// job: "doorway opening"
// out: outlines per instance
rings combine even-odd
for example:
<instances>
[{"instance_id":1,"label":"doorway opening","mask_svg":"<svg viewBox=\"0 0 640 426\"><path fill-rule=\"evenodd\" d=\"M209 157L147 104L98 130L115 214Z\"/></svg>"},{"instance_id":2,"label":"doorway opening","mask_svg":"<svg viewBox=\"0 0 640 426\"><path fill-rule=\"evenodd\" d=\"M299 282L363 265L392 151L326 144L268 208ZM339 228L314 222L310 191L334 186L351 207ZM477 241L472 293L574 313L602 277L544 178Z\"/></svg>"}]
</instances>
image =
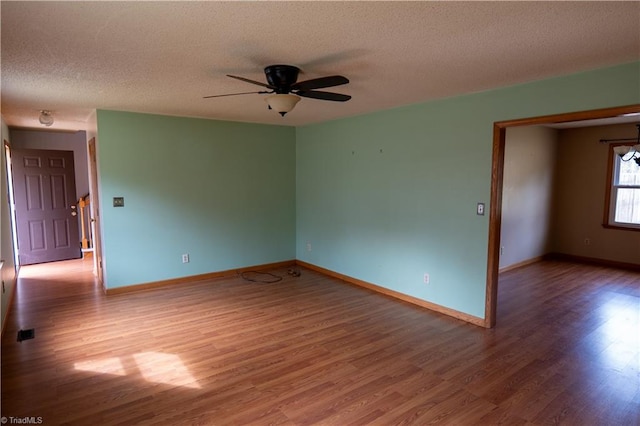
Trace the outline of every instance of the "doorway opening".
<instances>
[{"instance_id":1,"label":"doorway opening","mask_svg":"<svg viewBox=\"0 0 640 426\"><path fill-rule=\"evenodd\" d=\"M62 206L58 202L58 207L64 207L71 218L79 223L71 225L59 220L52 226L57 247L67 245L73 247L73 255L65 258L70 259L82 258L82 265L93 264L93 273L102 284L98 214L98 198L96 144L95 138L87 139L87 133L83 131L68 132L64 131L51 132L34 129L11 129L11 142L4 141L5 149L8 202L11 233L13 263L17 274L21 265L40 262L25 262L19 258L20 247L18 225L21 219L16 209L17 200L15 191L16 153L21 150L44 150L60 152L65 151L73 151L73 157L67 160L74 163L75 175L67 177L71 180L75 179L76 190L67 190L66 199ZM61 189L64 178L57 173L53 180L57 185L51 186L50 175L46 179L47 187ZM37 196L39 191L32 191L31 195L32 207L45 197ZM30 177L31 189L40 187L39 177ZM65 242L65 234L68 230L78 232L78 237L71 237ZM30 225L34 235L38 235L38 221ZM60 160L53 160L53 166L60 165ZM61 191L54 195L60 200ZM33 165L34 161L31 157L27 162ZM45 262L58 262L46 258ZM69 262L61 262L62 267ZM37 238L32 239L37 243Z\"/></svg>"},{"instance_id":2,"label":"doorway opening","mask_svg":"<svg viewBox=\"0 0 640 426\"><path fill-rule=\"evenodd\" d=\"M17 230L17 248L19 265L25 265L81 258L79 239L78 216L76 197L76 184L73 151L33 149L21 149L11 148L13 184L13 194L15 210L15 226Z\"/></svg>"},{"instance_id":3,"label":"doorway opening","mask_svg":"<svg viewBox=\"0 0 640 426\"><path fill-rule=\"evenodd\" d=\"M7 187L9 206L9 210L11 231L12 243L13 264L19 269L18 254L18 250L15 209L15 204L13 186L13 178L11 158L11 151L9 143L5 139L4 144L6 163Z\"/></svg>"},{"instance_id":4,"label":"doorway opening","mask_svg":"<svg viewBox=\"0 0 640 426\"><path fill-rule=\"evenodd\" d=\"M554 124L587 120L604 119L623 116L640 112L640 105L625 106L570 113L503 121L494 123L492 158L492 171L489 219L488 258L486 283L485 314L484 327L493 328L496 324L497 299L499 272L500 246L501 242L502 202L506 133L506 129L511 127Z\"/></svg>"}]
</instances>

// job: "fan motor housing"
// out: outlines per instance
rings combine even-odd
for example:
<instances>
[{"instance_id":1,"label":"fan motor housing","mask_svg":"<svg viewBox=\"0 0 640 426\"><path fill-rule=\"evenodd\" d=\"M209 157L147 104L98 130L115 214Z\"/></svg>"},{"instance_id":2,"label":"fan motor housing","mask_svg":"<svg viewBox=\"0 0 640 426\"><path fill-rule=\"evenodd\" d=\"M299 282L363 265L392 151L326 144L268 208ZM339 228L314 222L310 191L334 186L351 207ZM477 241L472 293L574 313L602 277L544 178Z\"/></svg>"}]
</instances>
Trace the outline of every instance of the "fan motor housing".
<instances>
[{"instance_id":1,"label":"fan motor housing","mask_svg":"<svg viewBox=\"0 0 640 426\"><path fill-rule=\"evenodd\" d=\"M296 83L300 69L294 66L288 65L272 65L266 67L264 70L268 84L276 88L276 93L289 93L291 86Z\"/></svg>"}]
</instances>

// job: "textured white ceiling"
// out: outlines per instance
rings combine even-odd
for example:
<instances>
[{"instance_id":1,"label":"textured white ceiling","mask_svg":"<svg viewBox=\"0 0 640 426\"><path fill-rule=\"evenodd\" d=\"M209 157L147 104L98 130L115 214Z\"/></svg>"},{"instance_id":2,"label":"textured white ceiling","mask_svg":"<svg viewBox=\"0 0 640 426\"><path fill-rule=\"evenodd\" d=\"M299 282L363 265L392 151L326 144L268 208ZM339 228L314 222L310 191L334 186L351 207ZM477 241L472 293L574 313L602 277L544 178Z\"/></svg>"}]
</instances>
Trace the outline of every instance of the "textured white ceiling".
<instances>
[{"instance_id":1,"label":"textured white ceiling","mask_svg":"<svg viewBox=\"0 0 640 426\"><path fill-rule=\"evenodd\" d=\"M185 2L1 2L1 113L9 126L42 127L36 120L40 109L52 110L56 120L53 129L83 129L92 109L110 109L251 122L293 125L313 123L440 98L526 82L640 59L640 2ZM202 96L257 90L261 87L225 77L228 73L264 82L263 67L278 63L297 65L303 70L299 81L338 73L351 79L350 84L329 90L352 95L353 99L343 104L305 98L284 118L267 109L261 94L206 99Z\"/></svg>"}]
</instances>

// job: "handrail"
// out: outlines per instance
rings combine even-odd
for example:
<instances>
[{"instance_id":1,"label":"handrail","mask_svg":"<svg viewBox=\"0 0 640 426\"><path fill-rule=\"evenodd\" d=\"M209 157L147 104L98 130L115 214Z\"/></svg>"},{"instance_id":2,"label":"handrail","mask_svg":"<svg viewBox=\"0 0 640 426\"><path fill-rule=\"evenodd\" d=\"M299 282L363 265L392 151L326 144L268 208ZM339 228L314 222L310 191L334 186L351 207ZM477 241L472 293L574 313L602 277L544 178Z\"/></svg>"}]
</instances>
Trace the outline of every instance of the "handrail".
<instances>
[{"instance_id":1,"label":"handrail","mask_svg":"<svg viewBox=\"0 0 640 426\"><path fill-rule=\"evenodd\" d=\"M89 249L93 248L93 243L91 223L90 214L90 195L88 194L78 200L78 205L80 214L81 230L81 245L82 249Z\"/></svg>"}]
</instances>

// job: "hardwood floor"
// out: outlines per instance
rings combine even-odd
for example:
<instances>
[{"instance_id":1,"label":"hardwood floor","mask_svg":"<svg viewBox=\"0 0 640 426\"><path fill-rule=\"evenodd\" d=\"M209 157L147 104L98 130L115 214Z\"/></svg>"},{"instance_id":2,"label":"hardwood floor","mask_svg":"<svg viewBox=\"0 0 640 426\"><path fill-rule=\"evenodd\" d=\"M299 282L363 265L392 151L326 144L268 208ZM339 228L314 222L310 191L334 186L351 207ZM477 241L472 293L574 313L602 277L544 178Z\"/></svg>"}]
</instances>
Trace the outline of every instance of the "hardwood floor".
<instances>
[{"instance_id":1,"label":"hardwood floor","mask_svg":"<svg viewBox=\"0 0 640 426\"><path fill-rule=\"evenodd\" d=\"M57 264L23 267L17 293L2 342L2 416L20 418L27 416L41 417L44 424L114 424L213 425L244 424L331 425L366 424L383 425L436 423L454 425L505 424L640 425L640 273L561 262L541 262L500 276L497 328L487 330L358 288L304 269L300 277L287 276L286 269L273 270L283 281L268 284L251 282L235 277L105 297L93 280L90 263L73 261ZM16 337L18 329L35 328L35 338L18 343Z\"/></svg>"}]
</instances>

